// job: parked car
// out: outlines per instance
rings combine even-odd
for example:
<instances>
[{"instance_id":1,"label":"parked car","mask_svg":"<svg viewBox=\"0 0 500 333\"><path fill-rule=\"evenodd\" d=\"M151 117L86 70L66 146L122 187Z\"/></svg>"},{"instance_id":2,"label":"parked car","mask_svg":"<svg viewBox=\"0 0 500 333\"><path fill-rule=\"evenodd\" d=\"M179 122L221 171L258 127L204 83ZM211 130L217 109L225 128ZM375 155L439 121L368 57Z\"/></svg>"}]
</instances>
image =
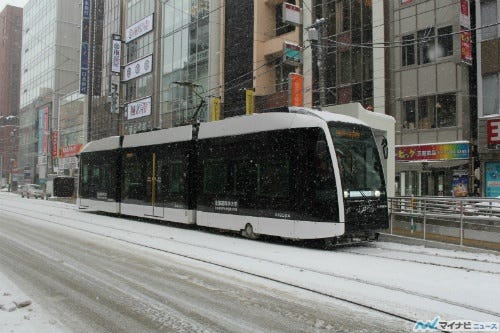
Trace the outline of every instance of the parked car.
<instances>
[{"instance_id":1,"label":"parked car","mask_svg":"<svg viewBox=\"0 0 500 333\"><path fill-rule=\"evenodd\" d=\"M24 199L24 197L28 198L33 197L36 199L38 198L42 198L43 199L45 195L44 194L43 190L40 185L36 184L24 184L21 190L21 195Z\"/></svg>"}]
</instances>

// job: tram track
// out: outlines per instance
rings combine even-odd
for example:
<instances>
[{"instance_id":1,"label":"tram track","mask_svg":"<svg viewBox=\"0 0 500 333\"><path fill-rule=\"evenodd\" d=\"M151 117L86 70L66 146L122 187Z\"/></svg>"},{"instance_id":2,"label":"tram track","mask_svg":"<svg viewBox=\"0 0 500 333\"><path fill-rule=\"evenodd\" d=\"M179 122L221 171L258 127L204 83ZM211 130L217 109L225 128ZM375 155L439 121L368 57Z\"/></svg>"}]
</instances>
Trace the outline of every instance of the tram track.
<instances>
[{"instance_id":1,"label":"tram track","mask_svg":"<svg viewBox=\"0 0 500 333\"><path fill-rule=\"evenodd\" d=\"M120 237L117 237L75 226L68 225L67 223L56 221L54 215L45 213L35 209L27 209L33 213L11 210L17 206L10 206L11 209L6 209L8 205L2 205L0 211L21 215L30 218L35 218L52 224L85 232L123 242L133 245L200 262L271 281L333 299L351 304L413 323L417 322L417 319L379 308L354 300L332 294L280 279L253 272L251 270L234 267L221 263L201 258L177 251L167 250L163 248L152 246ZM301 272L306 272L319 275L325 277L330 277L389 290L393 292L397 292L463 308L485 314L500 317L500 313L493 311L462 303L449 300L435 296L417 292L391 285L336 273L328 272L297 265L290 264L264 258L257 256L253 256L203 245L157 236L152 236L157 239L198 248L241 257L297 270ZM98 226L102 228L124 232L131 232L127 229L113 227L91 222L83 219L76 219L72 217L72 221ZM344 250L338 252L348 254L361 255L365 254ZM151 234L134 231L135 234L151 237ZM394 260L392 257L372 255L384 259ZM452 268L463 269L465 268L443 265L437 265L443 267ZM495 272L486 272L479 270L474 271L490 274L498 274ZM71 210L71 209L60 205L58 208ZM420 263L420 262L408 260L402 260L414 263ZM48 216L44 218L40 213ZM59 216L59 218L64 218L64 216ZM423 262L423 264L433 264Z\"/></svg>"},{"instance_id":2,"label":"tram track","mask_svg":"<svg viewBox=\"0 0 500 333\"><path fill-rule=\"evenodd\" d=\"M434 262L413 259L401 258L393 257L379 254L365 253L350 249L348 250L343 249L339 252L362 256L366 256L391 260L396 261L413 263L427 265L456 269L464 270L470 273L470 271L483 273L500 275L500 263L488 261L481 261L479 262L491 264L499 266L499 271L486 270L454 265L450 265ZM460 260L469 260L471 259L455 257L451 259ZM432 255L428 254L421 253L418 255L422 255L432 257ZM403 251L393 250L398 252L413 253L409 251ZM440 258L445 258L445 256L440 256Z\"/></svg>"}]
</instances>

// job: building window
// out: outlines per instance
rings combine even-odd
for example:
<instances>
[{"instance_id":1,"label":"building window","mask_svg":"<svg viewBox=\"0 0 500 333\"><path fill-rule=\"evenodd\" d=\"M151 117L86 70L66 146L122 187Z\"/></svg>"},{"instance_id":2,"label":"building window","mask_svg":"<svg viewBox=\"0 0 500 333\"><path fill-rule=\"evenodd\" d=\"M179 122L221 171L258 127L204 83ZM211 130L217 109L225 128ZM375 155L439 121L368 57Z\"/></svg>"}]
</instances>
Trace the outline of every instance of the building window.
<instances>
[{"instance_id":1,"label":"building window","mask_svg":"<svg viewBox=\"0 0 500 333\"><path fill-rule=\"evenodd\" d=\"M281 58L275 60L276 76L276 92L284 91L288 90L288 77L290 73L294 73L296 69L296 67L285 63L284 64Z\"/></svg>"},{"instance_id":2,"label":"building window","mask_svg":"<svg viewBox=\"0 0 500 333\"><path fill-rule=\"evenodd\" d=\"M416 113L416 105L415 100L409 100L407 101L403 101L402 104L402 120L403 128L406 129L414 129L415 127Z\"/></svg>"},{"instance_id":3,"label":"building window","mask_svg":"<svg viewBox=\"0 0 500 333\"><path fill-rule=\"evenodd\" d=\"M417 47L418 63L419 65L429 63L435 59L434 50L435 52L434 41L434 28L430 28L422 30L417 32L417 40L418 38Z\"/></svg>"},{"instance_id":4,"label":"building window","mask_svg":"<svg viewBox=\"0 0 500 333\"><path fill-rule=\"evenodd\" d=\"M500 78L498 73L493 74L485 75L484 74L482 83L483 91L483 115L498 114L500 109Z\"/></svg>"},{"instance_id":5,"label":"building window","mask_svg":"<svg viewBox=\"0 0 500 333\"><path fill-rule=\"evenodd\" d=\"M481 25L486 28L481 29L481 39L484 40L494 39L498 37L498 28L497 24L498 22L497 5L498 7L497 0L482 0L481 3Z\"/></svg>"},{"instance_id":6,"label":"building window","mask_svg":"<svg viewBox=\"0 0 500 333\"><path fill-rule=\"evenodd\" d=\"M418 99L418 129L425 129L436 128L435 116L436 96L425 96L427 97L422 97Z\"/></svg>"},{"instance_id":7,"label":"building window","mask_svg":"<svg viewBox=\"0 0 500 333\"><path fill-rule=\"evenodd\" d=\"M444 95L438 95L437 98L436 108L436 112L438 123L438 127L447 127L456 126L456 98L455 94L446 94Z\"/></svg>"},{"instance_id":8,"label":"building window","mask_svg":"<svg viewBox=\"0 0 500 333\"><path fill-rule=\"evenodd\" d=\"M439 28L438 31L438 48L437 57L445 57L453 55L453 43L452 26L446 26L448 27Z\"/></svg>"},{"instance_id":9,"label":"building window","mask_svg":"<svg viewBox=\"0 0 500 333\"><path fill-rule=\"evenodd\" d=\"M415 63L415 39L413 34L409 35L407 35L402 37L402 66L407 66L416 64Z\"/></svg>"}]
</instances>

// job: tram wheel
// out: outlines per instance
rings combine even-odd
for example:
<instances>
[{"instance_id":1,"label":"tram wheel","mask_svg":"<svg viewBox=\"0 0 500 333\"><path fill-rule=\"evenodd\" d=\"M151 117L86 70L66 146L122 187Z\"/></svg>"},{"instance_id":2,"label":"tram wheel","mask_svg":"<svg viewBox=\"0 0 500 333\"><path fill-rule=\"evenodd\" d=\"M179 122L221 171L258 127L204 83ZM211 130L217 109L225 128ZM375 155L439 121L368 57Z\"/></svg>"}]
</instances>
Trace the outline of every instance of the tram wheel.
<instances>
[{"instance_id":1,"label":"tram wheel","mask_svg":"<svg viewBox=\"0 0 500 333\"><path fill-rule=\"evenodd\" d=\"M324 243L323 244L325 249L329 250L335 248L338 243L338 239L335 237L331 237L333 238L328 238L324 239Z\"/></svg>"},{"instance_id":2,"label":"tram wheel","mask_svg":"<svg viewBox=\"0 0 500 333\"><path fill-rule=\"evenodd\" d=\"M257 239L258 236L254 233L252 225L249 223L247 223L243 232L243 236L248 238L251 239Z\"/></svg>"}]
</instances>

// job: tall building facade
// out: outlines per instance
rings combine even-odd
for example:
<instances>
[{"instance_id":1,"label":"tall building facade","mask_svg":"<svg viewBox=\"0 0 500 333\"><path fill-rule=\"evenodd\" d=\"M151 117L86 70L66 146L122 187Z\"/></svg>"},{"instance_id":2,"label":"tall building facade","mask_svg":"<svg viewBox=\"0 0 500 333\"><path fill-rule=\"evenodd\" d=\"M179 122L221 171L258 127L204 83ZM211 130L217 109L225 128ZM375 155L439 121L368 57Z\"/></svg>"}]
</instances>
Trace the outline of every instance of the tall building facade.
<instances>
[{"instance_id":1,"label":"tall building facade","mask_svg":"<svg viewBox=\"0 0 500 333\"><path fill-rule=\"evenodd\" d=\"M7 6L0 13L0 76L3 80L0 80L0 187L9 184L17 180L12 177L17 168L18 119L20 80L20 66L22 35L22 8Z\"/></svg>"},{"instance_id":2,"label":"tall building facade","mask_svg":"<svg viewBox=\"0 0 500 333\"><path fill-rule=\"evenodd\" d=\"M392 111L397 121L396 136L396 165L397 195L417 195L464 196L474 192L473 170L471 166L472 148L475 144L474 131L471 103L470 74L472 70L471 39L470 33L471 23L469 0L450 1L432 0L404 0L390 3L390 46ZM462 29L469 32L461 33ZM467 191L459 190L465 187Z\"/></svg>"},{"instance_id":3,"label":"tall building facade","mask_svg":"<svg viewBox=\"0 0 500 333\"><path fill-rule=\"evenodd\" d=\"M477 98L478 120L478 148L481 172L478 173L481 185L481 194L488 197L495 197L500 196L500 85L500 24L500 4L495 0L476 0L477 36L476 40L477 54Z\"/></svg>"},{"instance_id":4,"label":"tall building facade","mask_svg":"<svg viewBox=\"0 0 500 333\"><path fill-rule=\"evenodd\" d=\"M30 0L24 8L23 19L23 31L20 104L19 116L20 120L19 131L18 178L23 183L35 182L43 184L49 174L58 170L57 157L59 153L59 138L65 133L58 133L59 103L61 98L71 92L77 91L80 56L80 39L81 9L80 2L76 0Z\"/></svg>"}]
</instances>

